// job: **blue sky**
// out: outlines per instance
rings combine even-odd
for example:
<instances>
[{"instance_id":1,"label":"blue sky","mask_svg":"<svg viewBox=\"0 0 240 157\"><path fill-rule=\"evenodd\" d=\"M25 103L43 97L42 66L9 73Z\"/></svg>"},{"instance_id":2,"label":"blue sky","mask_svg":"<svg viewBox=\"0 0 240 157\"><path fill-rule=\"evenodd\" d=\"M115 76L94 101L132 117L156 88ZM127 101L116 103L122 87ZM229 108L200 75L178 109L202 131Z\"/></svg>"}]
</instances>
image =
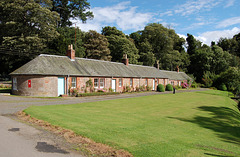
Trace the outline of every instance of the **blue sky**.
<instances>
[{"instance_id":1,"label":"blue sky","mask_svg":"<svg viewBox=\"0 0 240 157\"><path fill-rule=\"evenodd\" d=\"M212 41L217 41L221 37L233 38L232 36L240 32L240 0L166 0L147 0L149 1L139 0L122 1L120 0L88 0L91 6L91 10L95 16L93 20L88 20L86 24L83 24L79 21L74 21L83 31L94 30L101 32L102 27L109 26L115 26L126 34L129 34L136 31L141 30L149 23L159 23L172 28L182 37L186 37L187 33L193 34L196 38L204 43L208 44Z\"/></svg>"}]
</instances>

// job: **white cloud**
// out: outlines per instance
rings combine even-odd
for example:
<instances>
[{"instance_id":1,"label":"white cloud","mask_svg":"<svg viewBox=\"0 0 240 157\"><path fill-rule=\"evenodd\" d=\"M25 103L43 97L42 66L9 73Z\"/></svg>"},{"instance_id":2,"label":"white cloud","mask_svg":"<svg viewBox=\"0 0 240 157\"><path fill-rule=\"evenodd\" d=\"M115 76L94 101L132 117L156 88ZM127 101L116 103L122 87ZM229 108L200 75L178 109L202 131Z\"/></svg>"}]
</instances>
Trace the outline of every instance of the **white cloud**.
<instances>
[{"instance_id":1,"label":"white cloud","mask_svg":"<svg viewBox=\"0 0 240 157\"><path fill-rule=\"evenodd\" d=\"M235 0L228 0L226 5L225 8L233 6L235 2Z\"/></svg>"},{"instance_id":2,"label":"white cloud","mask_svg":"<svg viewBox=\"0 0 240 157\"><path fill-rule=\"evenodd\" d=\"M201 34L200 35L195 37L195 38L199 40L205 44L210 45L212 41L213 41L217 42L221 37L224 38L231 38L235 35L240 32L240 28L235 27L229 30L215 31L211 31L205 32Z\"/></svg>"},{"instance_id":3,"label":"white cloud","mask_svg":"<svg viewBox=\"0 0 240 157\"><path fill-rule=\"evenodd\" d=\"M240 16L238 17L234 17L224 20L220 22L219 23L216 27L219 28L223 28L237 24L240 24Z\"/></svg>"},{"instance_id":4,"label":"white cloud","mask_svg":"<svg viewBox=\"0 0 240 157\"><path fill-rule=\"evenodd\" d=\"M123 31L131 30L132 31L136 31L142 29L146 26L147 22L148 24L153 17L154 16L150 13L143 13L137 12L137 7L130 6L130 1L125 1L127 2L121 2L114 6L98 7L92 8L92 10L90 10L94 13L94 17L95 16L93 20L89 20L86 24L82 24L81 21L77 22L77 26L82 30L87 31L91 29L96 30L99 32L102 28L102 27L109 26L115 26L119 29Z\"/></svg>"},{"instance_id":5,"label":"white cloud","mask_svg":"<svg viewBox=\"0 0 240 157\"><path fill-rule=\"evenodd\" d=\"M167 11L165 12L160 14L160 17L167 16L173 16L173 12L171 11Z\"/></svg>"},{"instance_id":6,"label":"white cloud","mask_svg":"<svg viewBox=\"0 0 240 157\"><path fill-rule=\"evenodd\" d=\"M175 13L180 14L183 16L187 16L192 14L197 13L200 11L205 10L210 10L216 6L221 3L222 0L199 0L195 1L191 0L188 0L187 2L181 5L176 6L177 9L175 9Z\"/></svg>"}]
</instances>

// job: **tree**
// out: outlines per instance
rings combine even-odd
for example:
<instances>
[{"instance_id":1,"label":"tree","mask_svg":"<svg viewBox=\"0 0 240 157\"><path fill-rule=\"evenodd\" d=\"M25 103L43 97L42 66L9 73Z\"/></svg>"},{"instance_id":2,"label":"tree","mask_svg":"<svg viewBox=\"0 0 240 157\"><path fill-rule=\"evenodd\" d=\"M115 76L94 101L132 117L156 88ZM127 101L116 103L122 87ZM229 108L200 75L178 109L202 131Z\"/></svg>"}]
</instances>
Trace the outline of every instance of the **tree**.
<instances>
[{"instance_id":1,"label":"tree","mask_svg":"<svg viewBox=\"0 0 240 157\"><path fill-rule=\"evenodd\" d=\"M109 44L106 37L100 34L95 31L90 30L90 31L86 33L86 35L85 40L86 40L84 45L86 49L86 53L88 58L103 60L105 60L110 61L112 57L111 58L109 47L108 49L108 44Z\"/></svg>"},{"instance_id":2,"label":"tree","mask_svg":"<svg viewBox=\"0 0 240 157\"><path fill-rule=\"evenodd\" d=\"M116 27L114 27L107 26L103 28L102 31L102 35L106 36L115 35L125 37L125 35L122 31L118 30Z\"/></svg>"},{"instance_id":3,"label":"tree","mask_svg":"<svg viewBox=\"0 0 240 157\"><path fill-rule=\"evenodd\" d=\"M119 62L123 61L122 60L123 54L127 54L129 61L129 63L134 64L138 64L139 55L138 54L138 50L135 46L134 43L125 37L124 37L113 35L109 36L107 36L109 44L109 48L111 52L112 57L112 61Z\"/></svg>"},{"instance_id":4,"label":"tree","mask_svg":"<svg viewBox=\"0 0 240 157\"><path fill-rule=\"evenodd\" d=\"M60 33L60 36L52 41L48 43L48 49L47 51L52 54L61 55L66 55L66 50L68 45L73 44L73 48L75 49L75 56L78 57L85 57L85 48L83 44L84 44L85 33L81 31L77 26L77 28L71 27L61 27L56 30ZM76 38L75 37L76 34ZM76 39L76 43L75 42Z\"/></svg>"},{"instance_id":5,"label":"tree","mask_svg":"<svg viewBox=\"0 0 240 157\"><path fill-rule=\"evenodd\" d=\"M90 3L87 2L87 0L52 0L53 4L52 11L56 11L60 16L61 20L58 24L58 26L62 27L71 26L72 24L71 19L79 19L83 22L86 22L88 18L91 19L93 18L93 14L90 10L89 12L90 7Z\"/></svg>"},{"instance_id":6,"label":"tree","mask_svg":"<svg viewBox=\"0 0 240 157\"><path fill-rule=\"evenodd\" d=\"M144 64L142 65L153 66L156 60L156 58L153 52L153 50L151 45L146 39L145 41L139 44L139 52L140 50L139 54L140 54L139 62L141 62Z\"/></svg>"},{"instance_id":7,"label":"tree","mask_svg":"<svg viewBox=\"0 0 240 157\"><path fill-rule=\"evenodd\" d=\"M111 52L112 60L113 61L117 62L121 62L122 60L123 54L127 54L129 61L129 63L134 64L138 64L139 54L138 55L138 50L135 45L133 40L131 38L127 38L123 32L119 30L116 29L116 27L112 27L108 26L109 27L104 27L102 30L102 34L106 36L108 40L109 44L109 48Z\"/></svg>"},{"instance_id":8,"label":"tree","mask_svg":"<svg viewBox=\"0 0 240 157\"><path fill-rule=\"evenodd\" d=\"M47 41L51 41L59 35L57 31L55 30L57 22L60 19L57 13L49 10L49 0L34 1L36 0L19 0L15 1L11 0L0 1L0 27L1 33L0 35L1 53L4 53L0 58L1 67L6 67L3 69L1 68L1 74L8 73L22 65L40 53L42 53L44 49L47 45Z\"/></svg>"},{"instance_id":9,"label":"tree","mask_svg":"<svg viewBox=\"0 0 240 157\"><path fill-rule=\"evenodd\" d=\"M162 69L167 69L172 70L176 68L177 64L183 69L183 63L187 63L189 61L183 61L183 59L188 59L185 54L185 49L184 51L183 44L185 43L185 39L181 38L177 35L173 29L167 28L163 26L160 24L155 23L151 23L146 26L142 31L135 32L129 35L134 39L134 40L140 53L140 61L144 62L144 58L150 53L150 57L146 59L151 62L147 62L143 63L146 64L151 65L155 59L154 57L158 60L159 60L161 70ZM150 47L151 45L150 52L149 50L145 51L146 47L143 47L144 43L149 43ZM151 53L155 54L153 56Z\"/></svg>"}]
</instances>

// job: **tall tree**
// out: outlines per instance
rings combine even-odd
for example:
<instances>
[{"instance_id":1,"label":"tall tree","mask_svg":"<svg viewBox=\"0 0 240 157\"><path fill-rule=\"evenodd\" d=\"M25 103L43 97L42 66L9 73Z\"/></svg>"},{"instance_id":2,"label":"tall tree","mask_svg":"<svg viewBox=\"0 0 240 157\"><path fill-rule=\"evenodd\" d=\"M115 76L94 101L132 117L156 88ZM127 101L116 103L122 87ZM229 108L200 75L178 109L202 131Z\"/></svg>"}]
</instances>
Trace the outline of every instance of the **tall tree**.
<instances>
[{"instance_id":1,"label":"tall tree","mask_svg":"<svg viewBox=\"0 0 240 157\"><path fill-rule=\"evenodd\" d=\"M105 60L110 61L112 57L111 57L109 48L108 47L108 43L109 45L107 38L103 35L100 34L95 31L90 30L90 31L86 33L86 35L85 40L86 40L84 45L86 49L86 53L88 58L103 60Z\"/></svg>"},{"instance_id":2,"label":"tall tree","mask_svg":"<svg viewBox=\"0 0 240 157\"><path fill-rule=\"evenodd\" d=\"M116 29L116 27L104 27L102 30L102 34L105 34L108 40L109 44L109 48L111 52L112 60L112 61L121 62L122 60L123 54L127 54L129 61L129 63L134 64L138 64L139 54L138 55L138 50L135 45L133 40L131 38L127 38L122 31Z\"/></svg>"},{"instance_id":3,"label":"tall tree","mask_svg":"<svg viewBox=\"0 0 240 157\"><path fill-rule=\"evenodd\" d=\"M86 22L88 18L91 19L93 18L93 14L90 10L89 12L90 7L90 3L87 2L87 0L52 0L53 2L52 12L53 11L57 11L55 12L59 13L61 20L58 24L58 26L62 27L71 26L72 24L71 19L79 19L83 22Z\"/></svg>"},{"instance_id":4,"label":"tall tree","mask_svg":"<svg viewBox=\"0 0 240 157\"><path fill-rule=\"evenodd\" d=\"M85 33L81 31L77 26L77 28L71 27L61 27L56 30L60 33L60 36L52 41L48 43L48 49L47 51L52 54L60 55L64 55L66 54L66 50L68 45L73 44L73 48L75 49L75 56L78 57L85 57L85 49L83 44L84 44Z\"/></svg>"},{"instance_id":5,"label":"tall tree","mask_svg":"<svg viewBox=\"0 0 240 157\"><path fill-rule=\"evenodd\" d=\"M3 69L1 68L1 75L4 71L5 74L10 72L23 64L35 56L42 52L47 45L47 41L51 41L59 35L57 31L55 30L57 22L59 18L58 14L49 10L50 6L48 0L37 0L39 1L31 0L5 0L0 2L0 28L1 32L0 37L1 53L0 62L2 67L6 67Z\"/></svg>"}]
</instances>

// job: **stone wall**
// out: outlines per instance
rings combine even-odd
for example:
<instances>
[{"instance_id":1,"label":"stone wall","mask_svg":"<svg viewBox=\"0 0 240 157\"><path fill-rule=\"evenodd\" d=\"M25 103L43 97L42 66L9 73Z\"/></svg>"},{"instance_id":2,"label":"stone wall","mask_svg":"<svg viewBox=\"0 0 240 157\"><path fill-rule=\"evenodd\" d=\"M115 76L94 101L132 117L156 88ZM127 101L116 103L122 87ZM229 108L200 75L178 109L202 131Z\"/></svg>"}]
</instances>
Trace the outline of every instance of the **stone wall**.
<instances>
[{"instance_id":1,"label":"stone wall","mask_svg":"<svg viewBox=\"0 0 240 157\"><path fill-rule=\"evenodd\" d=\"M58 77L44 76L14 76L11 78L15 78L14 77L17 79L17 84L16 82L17 88L17 89L12 88L12 93L16 95L27 96L34 96L53 97L57 97L58 95Z\"/></svg>"}]
</instances>

